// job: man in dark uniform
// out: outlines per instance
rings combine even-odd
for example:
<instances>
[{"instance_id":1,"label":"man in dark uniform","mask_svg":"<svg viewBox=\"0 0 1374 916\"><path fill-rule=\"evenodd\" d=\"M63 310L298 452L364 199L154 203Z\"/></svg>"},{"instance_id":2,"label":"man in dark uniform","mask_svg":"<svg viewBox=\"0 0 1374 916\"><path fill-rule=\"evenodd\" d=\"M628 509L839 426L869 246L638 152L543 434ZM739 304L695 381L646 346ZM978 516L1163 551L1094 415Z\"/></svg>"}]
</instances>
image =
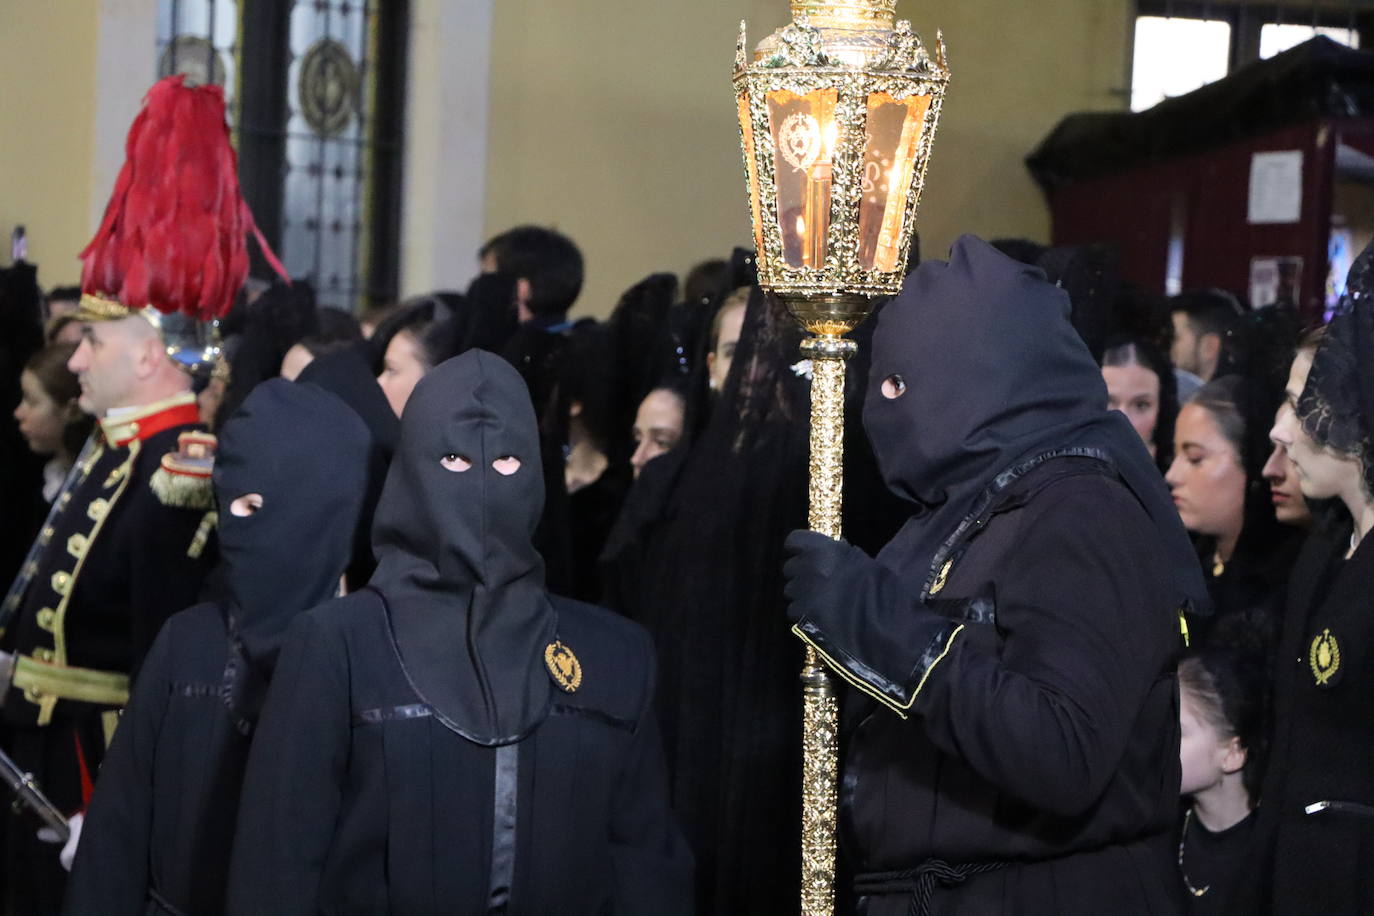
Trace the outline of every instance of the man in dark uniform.
<instances>
[{"instance_id":1,"label":"man in dark uniform","mask_svg":"<svg viewBox=\"0 0 1374 916\"><path fill-rule=\"evenodd\" d=\"M214 555L215 518L209 479L214 440L200 424L191 378L214 353L201 321L227 312L247 270L243 234L252 224L238 194L220 90L214 87L188 88L178 76L154 85L131 132L127 160L97 235L83 253L82 341L69 364L81 383L80 406L99 420L3 604L0 674L5 749L65 814L82 811L142 658L167 616L195 602ZM11 913L53 914L60 909L65 876L56 849L36 840L37 820L22 814L6 817L3 892ZM175 195L181 206L154 206L163 195ZM209 268L222 255L227 261L219 275Z\"/></svg>"},{"instance_id":2,"label":"man in dark uniform","mask_svg":"<svg viewBox=\"0 0 1374 916\"><path fill-rule=\"evenodd\" d=\"M1175 659L1180 648L1179 609L1206 596L1188 540L1148 453L1123 416L1106 411L1106 390L1092 356L1069 324L1069 299L1037 270L1015 263L974 238L957 241L949 262L924 263L878 319L864 420L883 478L918 510L874 560L853 546L806 531L791 535L786 573L794 628L855 689L846 708L847 747L841 804L846 844L865 914L1168 914L1178 907L1174 831L1179 789L1179 727Z\"/></svg>"}]
</instances>

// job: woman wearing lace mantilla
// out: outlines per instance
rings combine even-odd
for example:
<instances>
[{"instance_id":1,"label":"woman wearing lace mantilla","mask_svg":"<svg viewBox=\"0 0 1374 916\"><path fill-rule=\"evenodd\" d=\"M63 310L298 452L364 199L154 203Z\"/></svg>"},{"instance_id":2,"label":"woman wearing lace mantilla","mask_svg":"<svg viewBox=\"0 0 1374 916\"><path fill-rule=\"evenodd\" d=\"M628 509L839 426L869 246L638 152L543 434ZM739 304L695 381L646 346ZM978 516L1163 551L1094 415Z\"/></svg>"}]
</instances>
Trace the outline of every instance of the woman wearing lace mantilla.
<instances>
[{"instance_id":1,"label":"woman wearing lace mantilla","mask_svg":"<svg viewBox=\"0 0 1374 916\"><path fill-rule=\"evenodd\" d=\"M1284 914L1374 912L1374 768L1370 764L1374 727L1369 711L1374 694L1374 551L1365 541L1374 521L1374 310L1374 249L1371 245L1352 267L1348 294L1325 331L1304 341L1292 364L1285 400L1270 436L1292 459L1305 498L1331 502L1330 519L1318 522L1292 573L1275 676L1275 741L1260 808L1260 832L1273 865L1259 872L1273 877L1266 897L1269 912ZM1261 905L1244 912L1265 912Z\"/></svg>"}]
</instances>

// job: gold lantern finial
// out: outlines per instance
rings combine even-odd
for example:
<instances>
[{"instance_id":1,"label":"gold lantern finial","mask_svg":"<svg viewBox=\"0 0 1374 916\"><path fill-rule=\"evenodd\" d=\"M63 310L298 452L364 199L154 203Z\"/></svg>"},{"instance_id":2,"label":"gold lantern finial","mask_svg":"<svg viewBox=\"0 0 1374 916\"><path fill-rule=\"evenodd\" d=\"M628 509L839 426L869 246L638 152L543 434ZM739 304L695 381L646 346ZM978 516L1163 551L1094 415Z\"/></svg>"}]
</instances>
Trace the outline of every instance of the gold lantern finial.
<instances>
[{"instance_id":1,"label":"gold lantern finial","mask_svg":"<svg viewBox=\"0 0 1374 916\"><path fill-rule=\"evenodd\" d=\"M839 539L841 534L845 362L857 345L844 337L870 313L876 298L897 293L904 279L930 153L949 76L942 37L932 58L906 21L895 22L895 0L790 0L794 21L768 37L749 54L743 23L736 50L734 79L760 285L778 297L809 334L801 349L812 362L809 517L811 529ZM804 916L828 916L833 912L838 760L838 705L833 685L813 647L809 646L803 672L803 730L801 911Z\"/></svg>"}]
</instances>

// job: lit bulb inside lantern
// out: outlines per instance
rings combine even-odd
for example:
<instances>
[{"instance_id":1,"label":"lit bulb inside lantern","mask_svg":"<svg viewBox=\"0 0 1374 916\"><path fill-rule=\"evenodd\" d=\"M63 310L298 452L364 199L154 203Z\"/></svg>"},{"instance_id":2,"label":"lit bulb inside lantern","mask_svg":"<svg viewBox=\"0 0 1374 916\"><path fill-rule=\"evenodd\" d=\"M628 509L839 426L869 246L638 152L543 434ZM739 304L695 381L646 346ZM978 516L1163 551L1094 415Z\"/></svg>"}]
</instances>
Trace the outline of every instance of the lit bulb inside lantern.
<instances>
[{"instance_id":1,"label":"lit bulb inside lantern","mask_svg":"<svg viewBox=\"0 0 1374 916\"><path fill-rule=\"evenodd\" d=\"M821 154L824 159L829 160L832 156L838 140L839 124L834 120L830 120L825 125L822 132L823 145Z\"/></svg>"},{"instance_id":2,"label":"lit bulb inside lantern","mask_svg":"<svg viewBox=\"0 0 1374 916\"><path fill-rule=\"evenodd\" d=\"M795 227L797 236L800 238L804 238L806 233L806 225L804 217L799 215L796 219Z\"/></svg>"}]
</instances>

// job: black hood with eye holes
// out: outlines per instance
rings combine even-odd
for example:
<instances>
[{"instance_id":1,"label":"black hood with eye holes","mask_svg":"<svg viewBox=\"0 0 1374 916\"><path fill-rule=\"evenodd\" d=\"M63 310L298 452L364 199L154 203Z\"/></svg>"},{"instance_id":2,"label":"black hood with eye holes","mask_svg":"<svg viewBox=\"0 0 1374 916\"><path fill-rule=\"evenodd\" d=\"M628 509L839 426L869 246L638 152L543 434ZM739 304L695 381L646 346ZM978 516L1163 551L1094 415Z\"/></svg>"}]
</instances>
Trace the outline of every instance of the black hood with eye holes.
<instances>
[{"instance_id":1,"label":"black hood with eye holes","mask_svg":"<svg viewBox=\"0 0 1374 916\"><path fill-rule=\"evenodd\" d=\"M400 442L374 519L373 544L379 566L370 583L384 598L403 666L416 691L446 725L475 743L491 746L518 741L543 719L549 706L550 680L542 655L556 636L556 618L544 585L544 563L531 542L543 508L544 493L537 427L528 391L517 371L499 357L474 349L438 365L416 385L402 417ZM492 464L505 456L520 459L514 474L501 474ZM471 465L460 472L444 467L447 456L455 456Z\"/></svg>"},{"instance_id":2,"label":"black hood with eye holes","mask_svg":"<svg viewBox=\"0 0 1374 916\"><path fill-rule=\"evenodd\" d=\"M295 615L333 597L349 555L351 532L361 509L365 487L366 458L372 441L365 425L339 398L325 391L273 378L256 386L220 431L213 481L219 505L219 545L235 607L235 633L255 665L271 666L280 638ZM262 508L250 516L237 516L231 509L232 502L250 493L262 496Z\"/></svg>"},{"instance_id":3,"label":"black hood with eye holes","mask_svg":"<svg viewBox=\"0 0 1374 916\"><path fill-rule=\"evenodd\" d=\"M247 731L255 721L286 630L296 615L333 597L349 557L351 540L363 505L367 458L373 442L364 423L342 400L324 390L273 378L256 386L230 417L220 433L212 480L219 505L219 551L232 599L226 623L232 644L222 695L238 727ZM252 493L262 497L261 508L249 516L235 515L230 507L236 500Z\"/></svg>"},{"instance_id":4,"label":"black hood with eye holes","mask_svg":"<svg viewBox=\"0 0 1374 916\"><path fill-rule=\"evenodd\" d=\"M926 261L907 278L903 291L878 314L863 420L883 479L892 491L915 504L918 510L878 558L917 585L924 585L935 552L973 510L981 494L1004 472L1036 457L1068 450L1087 451L1107 459L1153 520L1169 557L1177 602L1205 611L1208 602L1196 558L1168 492L1143 443L1122 414L1106 409L1107 395L1100 369L1069 321L1070 303L1066 293L1047 281L1041 270L1016 262L975 237L963 235L953 246L949 261ZM900 375L906 392L893 400L881 393L884 379Z\"/></svg>"}]
</instances>

